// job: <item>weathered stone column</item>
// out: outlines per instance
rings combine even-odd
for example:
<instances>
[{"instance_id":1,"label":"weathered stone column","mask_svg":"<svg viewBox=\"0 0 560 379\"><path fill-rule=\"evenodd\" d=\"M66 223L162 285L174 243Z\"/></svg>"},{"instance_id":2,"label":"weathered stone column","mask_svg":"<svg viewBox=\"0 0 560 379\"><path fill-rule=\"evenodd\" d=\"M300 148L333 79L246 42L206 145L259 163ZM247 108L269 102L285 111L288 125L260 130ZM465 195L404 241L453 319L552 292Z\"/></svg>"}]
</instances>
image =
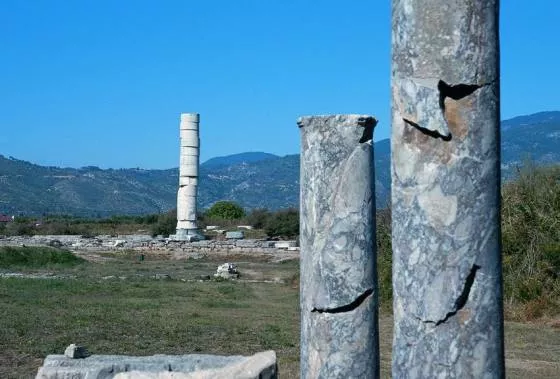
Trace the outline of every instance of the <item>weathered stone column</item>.
<instances>
[{"instance_id":1,"label":"weathered stone column","mask_svg":"<svg viewBox=\"0 0 560 379\"><path fill-rule=\"evenodd\" d=\"M393 359L393 378L504 378L503 325L500 226L500 156L498 0L393 0L392 19L392 184L394 324Z\"/></svg>"},{"instance_id":2,"label":"weathered stone column","mask_svg":"<svg viewBox=\"0 0 560 379\"><path fill-rule=\"evenodd\" d=\"M181 113L180 132L180 155L179 178L179 186L177 198L177 233L173 238L179 240L203 239L202 235L198 232L196 221L197 205L198 170L199 170L199 113Z\"/></svg>"},{"instance_id":3,"label":"weathered stone column","mask_svg":"<svg viewBox=\"0 0 560 379\"><path fill-rule=\"evenodd\" d=\"M300 288L301 318L301 378L379 378L379 369L377 314L377 288L375 242L375 199L372 137L376 120L370 116L352 115L337 115L320 117L304 117L297 120L301 131L300 232L301 263Z\"/></svg>"}]
</instances>

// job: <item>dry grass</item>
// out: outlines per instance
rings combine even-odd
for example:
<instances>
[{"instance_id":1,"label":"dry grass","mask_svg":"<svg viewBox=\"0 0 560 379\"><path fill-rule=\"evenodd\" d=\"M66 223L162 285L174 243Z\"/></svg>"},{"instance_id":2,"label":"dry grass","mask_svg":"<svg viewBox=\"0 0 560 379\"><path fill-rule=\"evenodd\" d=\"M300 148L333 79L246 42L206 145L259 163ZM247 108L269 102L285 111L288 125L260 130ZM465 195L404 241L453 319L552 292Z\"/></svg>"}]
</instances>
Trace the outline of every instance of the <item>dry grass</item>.
<instances>
[{"instance_id":1,"label":"dry grass","mask_svg":"<svg viewBox=\"0 0 560 379\"><path fill-rule=\"evenodd\" d=\"M299 350L299 311L297 306L298 290L290 286L290 280L298 269L298 262L285 262L272 265L261 262L238 262L243 278L253 280L276 278L278 283L195 281L198 276L212 274L220 262L209 260L176 261L149 257L140 264L133 253L109 256L103 263L85 263L75 267L56 270L57 274L74 275L75 279L44 280L13 278L0 279L0 378L32 377L46 354L61 353L70 342L83 344L96 354L126 354L133 355L205 353L218 354L249 354L268 349L277 351L282 372L297 377ZM154 280L156 274L168 274L170 279ZM30 267L19 271L30 273L41 271Z\"/></svg>"},{"instance_id":2,"label":"dry grass","mask_svg":"<svg viewBox=\"0 0 560 379\"><path fill-rule=\"evenodd\" d=\"M149 255L140 264L134 251L118 254L106 254L104 260L55 269L58 274L73 275L75 279L42 280L36 279L0 279L0 378L33 377L46 354L61 353L70 342L83 344L96 354L125 354L134 355L202 353L223 354L249 354L268 349L276 350L279 358L280 372L283 378L299 378L299 317L297 277L298 261L271 263L238 256L236 261L245 280L276 280L276 283L195 281L201 275L211 275L221 261L206 259L180 261ZM538 377L542 379L560 377L560 349L560 329L552 323L534 324L506 323L506 343L508 378ZM392 319L386 310L380 318L381 377L390 377ZM168 274L170 279L155 280L154 274ZM38 272L37 267L19 271Z\"/></svg>"},{"instance_id":3,"label":"dry grass","mask_svg":"<svg viewBox=\"0 0 560 379\"><path fill-rule=\"evenodd\" d=\"M556 316L560 307L560 166L544 167L534 167L529 161L524 167L520 168L516 179L504 185L502 191L502 228L504 292L506 316L513 320L533 320L545 316Z\"/></svg>"}]
</instances>

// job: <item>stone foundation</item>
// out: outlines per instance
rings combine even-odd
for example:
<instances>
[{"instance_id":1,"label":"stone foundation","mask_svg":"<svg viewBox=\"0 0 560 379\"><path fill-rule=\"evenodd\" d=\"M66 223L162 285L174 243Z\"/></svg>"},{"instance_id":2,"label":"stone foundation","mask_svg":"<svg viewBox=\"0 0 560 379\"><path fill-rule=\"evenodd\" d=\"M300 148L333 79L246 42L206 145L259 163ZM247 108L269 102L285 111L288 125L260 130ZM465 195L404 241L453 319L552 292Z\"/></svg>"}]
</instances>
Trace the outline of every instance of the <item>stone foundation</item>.
<instances>
[{"instance_id":1,"label":"stone foundation","mask_svg":"<svg viewBox=\"0 0 560 379\"><path fill-rule=\"evenodd\" d=\"M44 236L16 236L0 238L0 246L52 246L77 251L97 252L114 251L129 249L141 251L172 252L176 258L180 258L183 253L192 253L209 254L218 252L235 253L250 253L271 254L282 253L288 251L297 253L296 241L278 241L256 240L207 240L191 242L160 238L153 238L148 235L99 236L88 238L77 235L48 235Z\"/></svg>"}]
</instances>

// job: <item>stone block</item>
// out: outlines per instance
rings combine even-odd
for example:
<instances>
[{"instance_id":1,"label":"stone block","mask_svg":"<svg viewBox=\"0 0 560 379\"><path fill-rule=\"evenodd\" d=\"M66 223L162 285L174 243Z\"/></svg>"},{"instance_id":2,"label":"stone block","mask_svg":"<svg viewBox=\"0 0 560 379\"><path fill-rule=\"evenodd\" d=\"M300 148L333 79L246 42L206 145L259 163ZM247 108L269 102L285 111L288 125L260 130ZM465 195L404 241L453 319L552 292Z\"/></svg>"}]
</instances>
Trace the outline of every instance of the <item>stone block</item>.
<instances>
[{"instance_id":1,"label":"stone block","mask_svg":"<svg viewBox=\"0 0 560 379\"><path fill-rule=\"evenodd\" d=\"M199 142L199 138L196 131L184 129L180 131L180 136L181 146L184 147L193 147L197 149L198 152Z\"/></svg>"},{"instance_id":2,"label":"stone block","mask_svg":"<svg viewBox=\"0 0 560 379\"><path fill-rule=\"evenodd\" d=\"M243 239L244 237L244 232L242 231L229 231L231 232L226 232L226 239Z\"/></svg>"},{"instance_id":3,"label":"stone block","mask_svg":"<svg viewBox=\"0 0 560 379\"><path fill-rule=\"evenodd\" d=\"M64 355L69 358L74 359L79 359L88 357L90 355L86 349L85 347L74 344L70 344L65 350Z\"/></svg>"},{"instance_id":4,"label":"stone block","mask_svg":"<svg viewBox=\"0 0 560 379\"><path fill-rule=\"evenodd\" d=\"M184 186L188 185L193 186L197 186L198 184L198 178L194 177L185 176L181 176L179 179L179 186Z\"/></svg>"},{"instance_id":5,"label":"stone block","mask_svg":"<svg viewBox=\"0 0 560 379\"><path fill-rule=\"evenodd\" d=\"M279 242L275 242L274 247L280 249L287 249L291 247L296 247L297 244L296 241L277 241Z\"/></svg>"},{"instance_id":6,"label":"stone block","mask_svg":"<svg viewBox=\"0 0 560 379\"><path fill-rule=\"evenodd\" d=\"M200 118L199 114L197 113L182 113L180 117L181 124L181 128L188 126L192 123L198 125Z\"/></svg>"},{"instance_id":7,"label":"stone block","mask_svg":"<svg viewBox=\"0 0 560 379\"><path fill-rule=\"evenodd\" d=\"M39 371L35 379L57 379L61 378L84 379L94 378L99 379L107 379L116 378L120 379L139 378L175 378L190 379L201 378L262 379L276 379L278 375L275 351L265 351L248 357L244 356L224 356L195 354L178 356L158 355L142 357L110 355L93 355L83 359L72 359L62 355L48 355Z\"/></svg>"},{"instance_id":8,"label":"stone block","mask_svg":"<svg viewBox=\"0 0 560 379\"><path fill-rule=\"evenodd\" d=\"M235 246L239 248L249 248L256 247L258 246L258 242L255 240L250 239L246 240L236 240L235 242Z\"/></svg>"}]
</instances>

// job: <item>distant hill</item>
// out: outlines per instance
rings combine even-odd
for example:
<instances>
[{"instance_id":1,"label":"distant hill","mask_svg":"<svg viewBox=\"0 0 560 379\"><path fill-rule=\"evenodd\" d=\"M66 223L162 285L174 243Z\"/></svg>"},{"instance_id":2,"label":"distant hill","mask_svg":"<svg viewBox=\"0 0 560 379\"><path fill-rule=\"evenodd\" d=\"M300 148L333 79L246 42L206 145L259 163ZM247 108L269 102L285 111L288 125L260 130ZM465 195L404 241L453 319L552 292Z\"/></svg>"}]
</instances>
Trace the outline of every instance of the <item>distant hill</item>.
<instances>
[{"instance_id":1,"label":"distant hill","mask_svg":"<svg viewBox=\"0 0 560 379\"><path fill-rule=\"evenodd\" d=\"M177 189L178 173L176 169L165 170L113 169L103 170L93 166L77 169L39 166L25 161L0 156L0 213L33 215L48 214L64 214L99 217L103 217L114 214L133 214L156 213L170 209Z\"/></svg>"},{"instance_id":2,"label":"distant hill","mask_svg":"<svg viewBox=\"0 0 560 379\"><path fill-rule=\"evenodd\" d=\"M50 214L65 214L100 217L116 214L143 214L164 212L175 207L178 181L178 169L160 170L120 169L103 170L93 166L78 169L40 166L10 157L0 156L0 213L33 215ZM299 206L299 155L278 156L260 152L252 152L210 159L200 166L199 199L199 209L209 208L215 201L227 199L235 201L247 208L264 208L275 209ZM507 178L515 173L515 168L529 157L538 164L560 163L560 112L543 112L502 121L502 175ZM390 142L386 139L375 143L376 192L378 206L386 207L390 193Z\"/></svg>"},{"instance_id":3,"label":"distant hill","mask_svg":"<svg viewBox=\"0 0 560 379\"><path fill-rule=\"evenodd\" d=\"M219 157L212 158L202 163L201 166L208 169L213 168L228 166L245 163L246 164L271 159L275 159L280 158L276 155L262 152L246 152L227 156Z\"/></svg>"},{"instance_id":4,"label":"distant hill","mask_svg":"<svg viewBox=\"0 0 560 379\"><path fill-rule=\"evenodd\" d=\"M514 167L520 165L525 160L529 158L533 161L539 164L548 164L560 162L560 112L542 112L531 115L518 117L502 122L502 144L501 148L502 160L502 172L505 177L510 177L514 172Z\"/></svg>"},{"instance_id":5,"label":"distant hill","mask_svg":"<svg viewBox=\"0 0 560 379\"><path fill-rule=\"evenodd\" d=\"M548 111L546 112L541 112L529 115L518 116L501 122L501 127L502 131L507 131L512 129L535 126L540 124L543 125L556 124L560 123L560 111Z\"/></svg>"}]
</instances>

